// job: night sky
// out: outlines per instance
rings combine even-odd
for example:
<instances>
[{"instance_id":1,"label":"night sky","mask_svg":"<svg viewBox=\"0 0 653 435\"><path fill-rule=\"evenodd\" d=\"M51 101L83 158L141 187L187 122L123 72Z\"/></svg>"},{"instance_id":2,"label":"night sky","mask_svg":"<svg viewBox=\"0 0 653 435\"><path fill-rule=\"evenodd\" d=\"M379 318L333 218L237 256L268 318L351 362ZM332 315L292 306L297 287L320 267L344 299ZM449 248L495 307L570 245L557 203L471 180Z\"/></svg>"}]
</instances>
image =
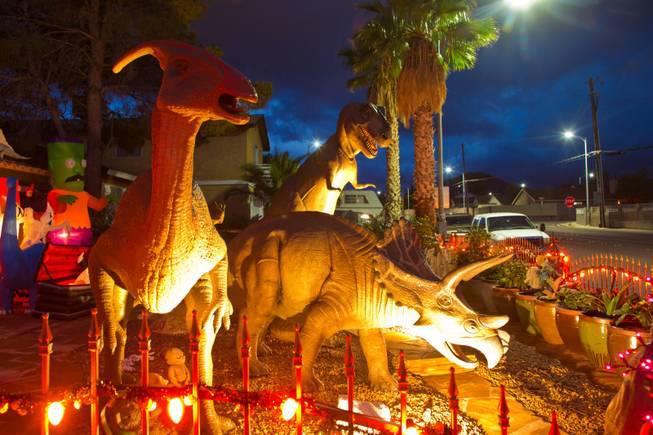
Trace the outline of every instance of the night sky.
<instances>
[{"instance_id":1,"label":"night sky","mask_svg":"<svg viewBox=\"0 0 653 435\"><path fill-rule=\"evenodd\" d=\"M569 127L586 138L593 149L591 118L587 81L590 76L598 79L597 88L600 93L599 118L602 147L607 150L653 145L653 31L650 23L653 16L653 0L540 0L526 13L515 13L506 8L502 0L480 1L477 16L493 16L502 30L497 44L480 51L476 69L453 73L448 78L448 96L444 109L445 164L454 167L454 175L461 170L460 144L464 142L468 171L485 171L515 182L525 182L530 186L555 185L576 180L583 172L582 160L559 165L559 160L582 153L582 141L563 141L559 132ZM350 36L369 19L369 15L355 7L356 0L214 0L201 20L193 26L201 43L219 46L224 52L224 59L254 80L272 81L275 94L264 111L273 149L301 156L314 139L325 140L333 133L339 109L348 102L366 99L366 92L350 93L345 86L352 73L337 52L350 45ZM611 176L650 166L653 149L605 158L605 171ZM374 161L359 155L359 181L375 183L382 189L385 182L385 154L382 150ZM409 186L413 171L412 132L403 129L401 133L402 186Z\"/></svg>"}]
</instances>

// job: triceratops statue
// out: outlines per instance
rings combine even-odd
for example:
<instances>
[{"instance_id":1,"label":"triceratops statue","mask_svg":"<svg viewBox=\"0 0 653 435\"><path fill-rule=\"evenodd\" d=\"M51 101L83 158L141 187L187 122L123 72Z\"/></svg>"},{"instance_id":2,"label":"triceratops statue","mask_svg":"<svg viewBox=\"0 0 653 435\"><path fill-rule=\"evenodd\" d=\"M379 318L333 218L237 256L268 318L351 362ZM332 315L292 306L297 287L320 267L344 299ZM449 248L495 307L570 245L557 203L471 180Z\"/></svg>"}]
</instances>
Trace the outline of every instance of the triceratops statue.
<instances>
[{"instance_id":1,"label":"triceratops statue","mask_svg":"<svg viewBox=\"0 0 653 435\"><path fill-rule=\"evenodd\" d=\"M245 298L243 314L247 316L253 352L249 364L253 375L266 374L268 369L259 361L257 351L265 347L262 343L265 331L275 317L286 319L302 314L304 319L301 335L305 368L303 380L304 388L310 391L322 387L312 371L315 358L324 340L341 330L358 330L361 344L367 362L370 383L375 387L392 388L395 382L389 372L382 328L401 327L411 334L423 338L448 359L461 366L472 368L479 363L468 360L456 345L473 347L484 355L489 367L494 367L504 355L504 343L509 336L498 329L507 323L509 317L480 315L465 305L455 294L457 284L509 259L512 255L504 255L471 264L453 271L440 280L424 266L410 260L411 254L399 243L380 243L376 237L362 228L327 214L315 212L302 212L264 220L248 227L229 244L230 291L233 299ZM242 338L242 316L237 337Z\"/></svg>"}]
</instances>

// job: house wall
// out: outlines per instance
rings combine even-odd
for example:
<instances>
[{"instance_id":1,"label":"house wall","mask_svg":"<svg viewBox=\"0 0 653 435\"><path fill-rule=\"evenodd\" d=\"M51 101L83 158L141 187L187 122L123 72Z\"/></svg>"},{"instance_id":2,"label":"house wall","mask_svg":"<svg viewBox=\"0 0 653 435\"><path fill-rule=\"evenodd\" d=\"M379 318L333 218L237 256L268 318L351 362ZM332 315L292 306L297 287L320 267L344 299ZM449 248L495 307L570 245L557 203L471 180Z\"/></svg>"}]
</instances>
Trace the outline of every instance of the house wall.
<instances>
[{"instance_id":1,"label":"house wall","mask_svg":"<svg viewBox=\"0 0 653 435\"><path fill-rule=\"evenodd\" d=\"M653 204L631 204L618 207L606 207L605 212L607 227L612 228L645 229L648 230L653 230ZM599 207L591 207L590 221L590 225L598 227L600 223L600 211ZM582 225L586 224L584 207L576 209L576 223Z\"/></svg>"},{"instance_id":2,"label":"house wall","mask_svg":"<svg viewBox=\"0 0 653 435\"><path fill-rule=\"evenodd\" d=\"M504 212L524 213L532 219L549 220L574 220L574 209L567 209L564 204L557 202L543 202L534 204L522 205L484 206L480 206L475 210L475 214L485 213Z\"/></svg>"}]
</instances>

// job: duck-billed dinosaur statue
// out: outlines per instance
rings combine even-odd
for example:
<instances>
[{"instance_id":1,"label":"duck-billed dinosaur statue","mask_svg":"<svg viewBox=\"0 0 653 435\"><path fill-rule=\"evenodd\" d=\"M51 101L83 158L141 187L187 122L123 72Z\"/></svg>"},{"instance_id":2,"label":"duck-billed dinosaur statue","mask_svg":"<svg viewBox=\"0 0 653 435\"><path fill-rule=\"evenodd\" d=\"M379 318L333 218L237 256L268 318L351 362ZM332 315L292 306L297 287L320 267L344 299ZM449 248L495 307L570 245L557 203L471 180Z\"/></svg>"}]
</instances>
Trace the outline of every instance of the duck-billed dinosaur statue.
<instances>
[{"instance_id":1,"label":"duck-billed dinosaur statue","mask_svg":"<svg viewBox=\"0 0 653 435\"><path fill-rule=\"evenodd\" d=\"M336 133L303 163L297 172L288 178L277 193L272 198L269 206L265 212L265 217L277 216L296 211L317 211L330 214L334 213L338 199L344 187L349 183L357 190L375 186L371 184L359 184L355 156L360 153L369 159L376 157L379 147L384 148L389 145L391 136L390 125L377 106L370 103L350 103L342 109L339 116Z\"/></svg>"},{"instance_id":2,"label":"duck-billed dinosaur statue","mask_svg":"<svg viewBox=\"0 0 653 435\"><path fill-rule=\"evenodd\" d=\"M323 341L338 331L348 329L359 330L361 343L368 365L369 381L376 387L392 387L395 383L388 369L386 348L380 328L401 327L414 336L421 337L451 361L461 366L473 368L478 362L469 361L454 345L470 346L484 354L489 367L494 367L503 355L507 334L496 330L508 322L508 316L481 316L466 306L455 294L457 284L509 259L511 255L504 255L471 264L453 271L442 279L421 277L404 269L387 256L391 248L363 229L331 215L315 212L304 212L263 220L248 227L229 243L230 275L230 291L235 296L238 291L245 294L244 313L247 317L253 352L250 361L252 374L266 374L267 368L259 361L257 352L263 332L275 317L286 319L303 313L304 321L301 337L304 354L304 385L309 391L320 387L312 369L317 354Z\"/></svg>"},{"instance_id":3,"label":"duck-billed dinosaur statue","mask_svg":"<svg viewBox=\"0 0 653 435\"><path fill-rule=\"evenodd\" d=\"M129 63L145 55L152 55L157 59L164 73L161 86L152 115L152 170L136 179L123 196L116 213L113 225L99 238L89 257L89 273L103 327L104 349L106 357L105 376L117 384L121 381L121 368L124 352L127 317L131 308L139 304L152 313L168 313L182 301L186 302L189 325L192 311L197 310L201 329L200 352L200 377L203 384L212 385L213 377L211 353L215 335L222 325L229 327L232 308L227 296L227 270L226 245L215 229L204 197L198 186L193 184L193 157L196 135L202 123L208 120L226 120L234 124L246 124L250 118L240 107L239 101L256 103L257 95L251 83L239 72L205 50L175 41L155 41L142 44L122 56L112 69L117 74ZM217 434L228 421L216 415L212 402L202 402L202 408L212 431Z\"/></svg>"}]
</instances>

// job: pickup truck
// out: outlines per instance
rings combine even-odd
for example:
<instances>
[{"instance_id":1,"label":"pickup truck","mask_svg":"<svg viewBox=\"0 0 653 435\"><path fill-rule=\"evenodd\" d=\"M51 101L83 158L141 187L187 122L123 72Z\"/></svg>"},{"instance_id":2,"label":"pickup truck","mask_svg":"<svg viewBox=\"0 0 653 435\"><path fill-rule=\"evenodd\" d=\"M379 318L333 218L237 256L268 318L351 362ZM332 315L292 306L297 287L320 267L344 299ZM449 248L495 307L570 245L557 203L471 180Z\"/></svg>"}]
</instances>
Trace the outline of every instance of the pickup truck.
<instances>
[{"instance_id":1,"label":"pickup truck","mask_svg":"<svg viewBox=\"0 0 653 435\"><path fill-rule=\"evenodd\" d=\"M543 247L548 245L550 241L550 237L545 231L544 224L538 229L526 215L518 213L488 213L475 215L471 225L472 229L485 229L490 235L493 240L498 241L515 238L527 240L539 247Z\"/></svg>"}]
</instances>

